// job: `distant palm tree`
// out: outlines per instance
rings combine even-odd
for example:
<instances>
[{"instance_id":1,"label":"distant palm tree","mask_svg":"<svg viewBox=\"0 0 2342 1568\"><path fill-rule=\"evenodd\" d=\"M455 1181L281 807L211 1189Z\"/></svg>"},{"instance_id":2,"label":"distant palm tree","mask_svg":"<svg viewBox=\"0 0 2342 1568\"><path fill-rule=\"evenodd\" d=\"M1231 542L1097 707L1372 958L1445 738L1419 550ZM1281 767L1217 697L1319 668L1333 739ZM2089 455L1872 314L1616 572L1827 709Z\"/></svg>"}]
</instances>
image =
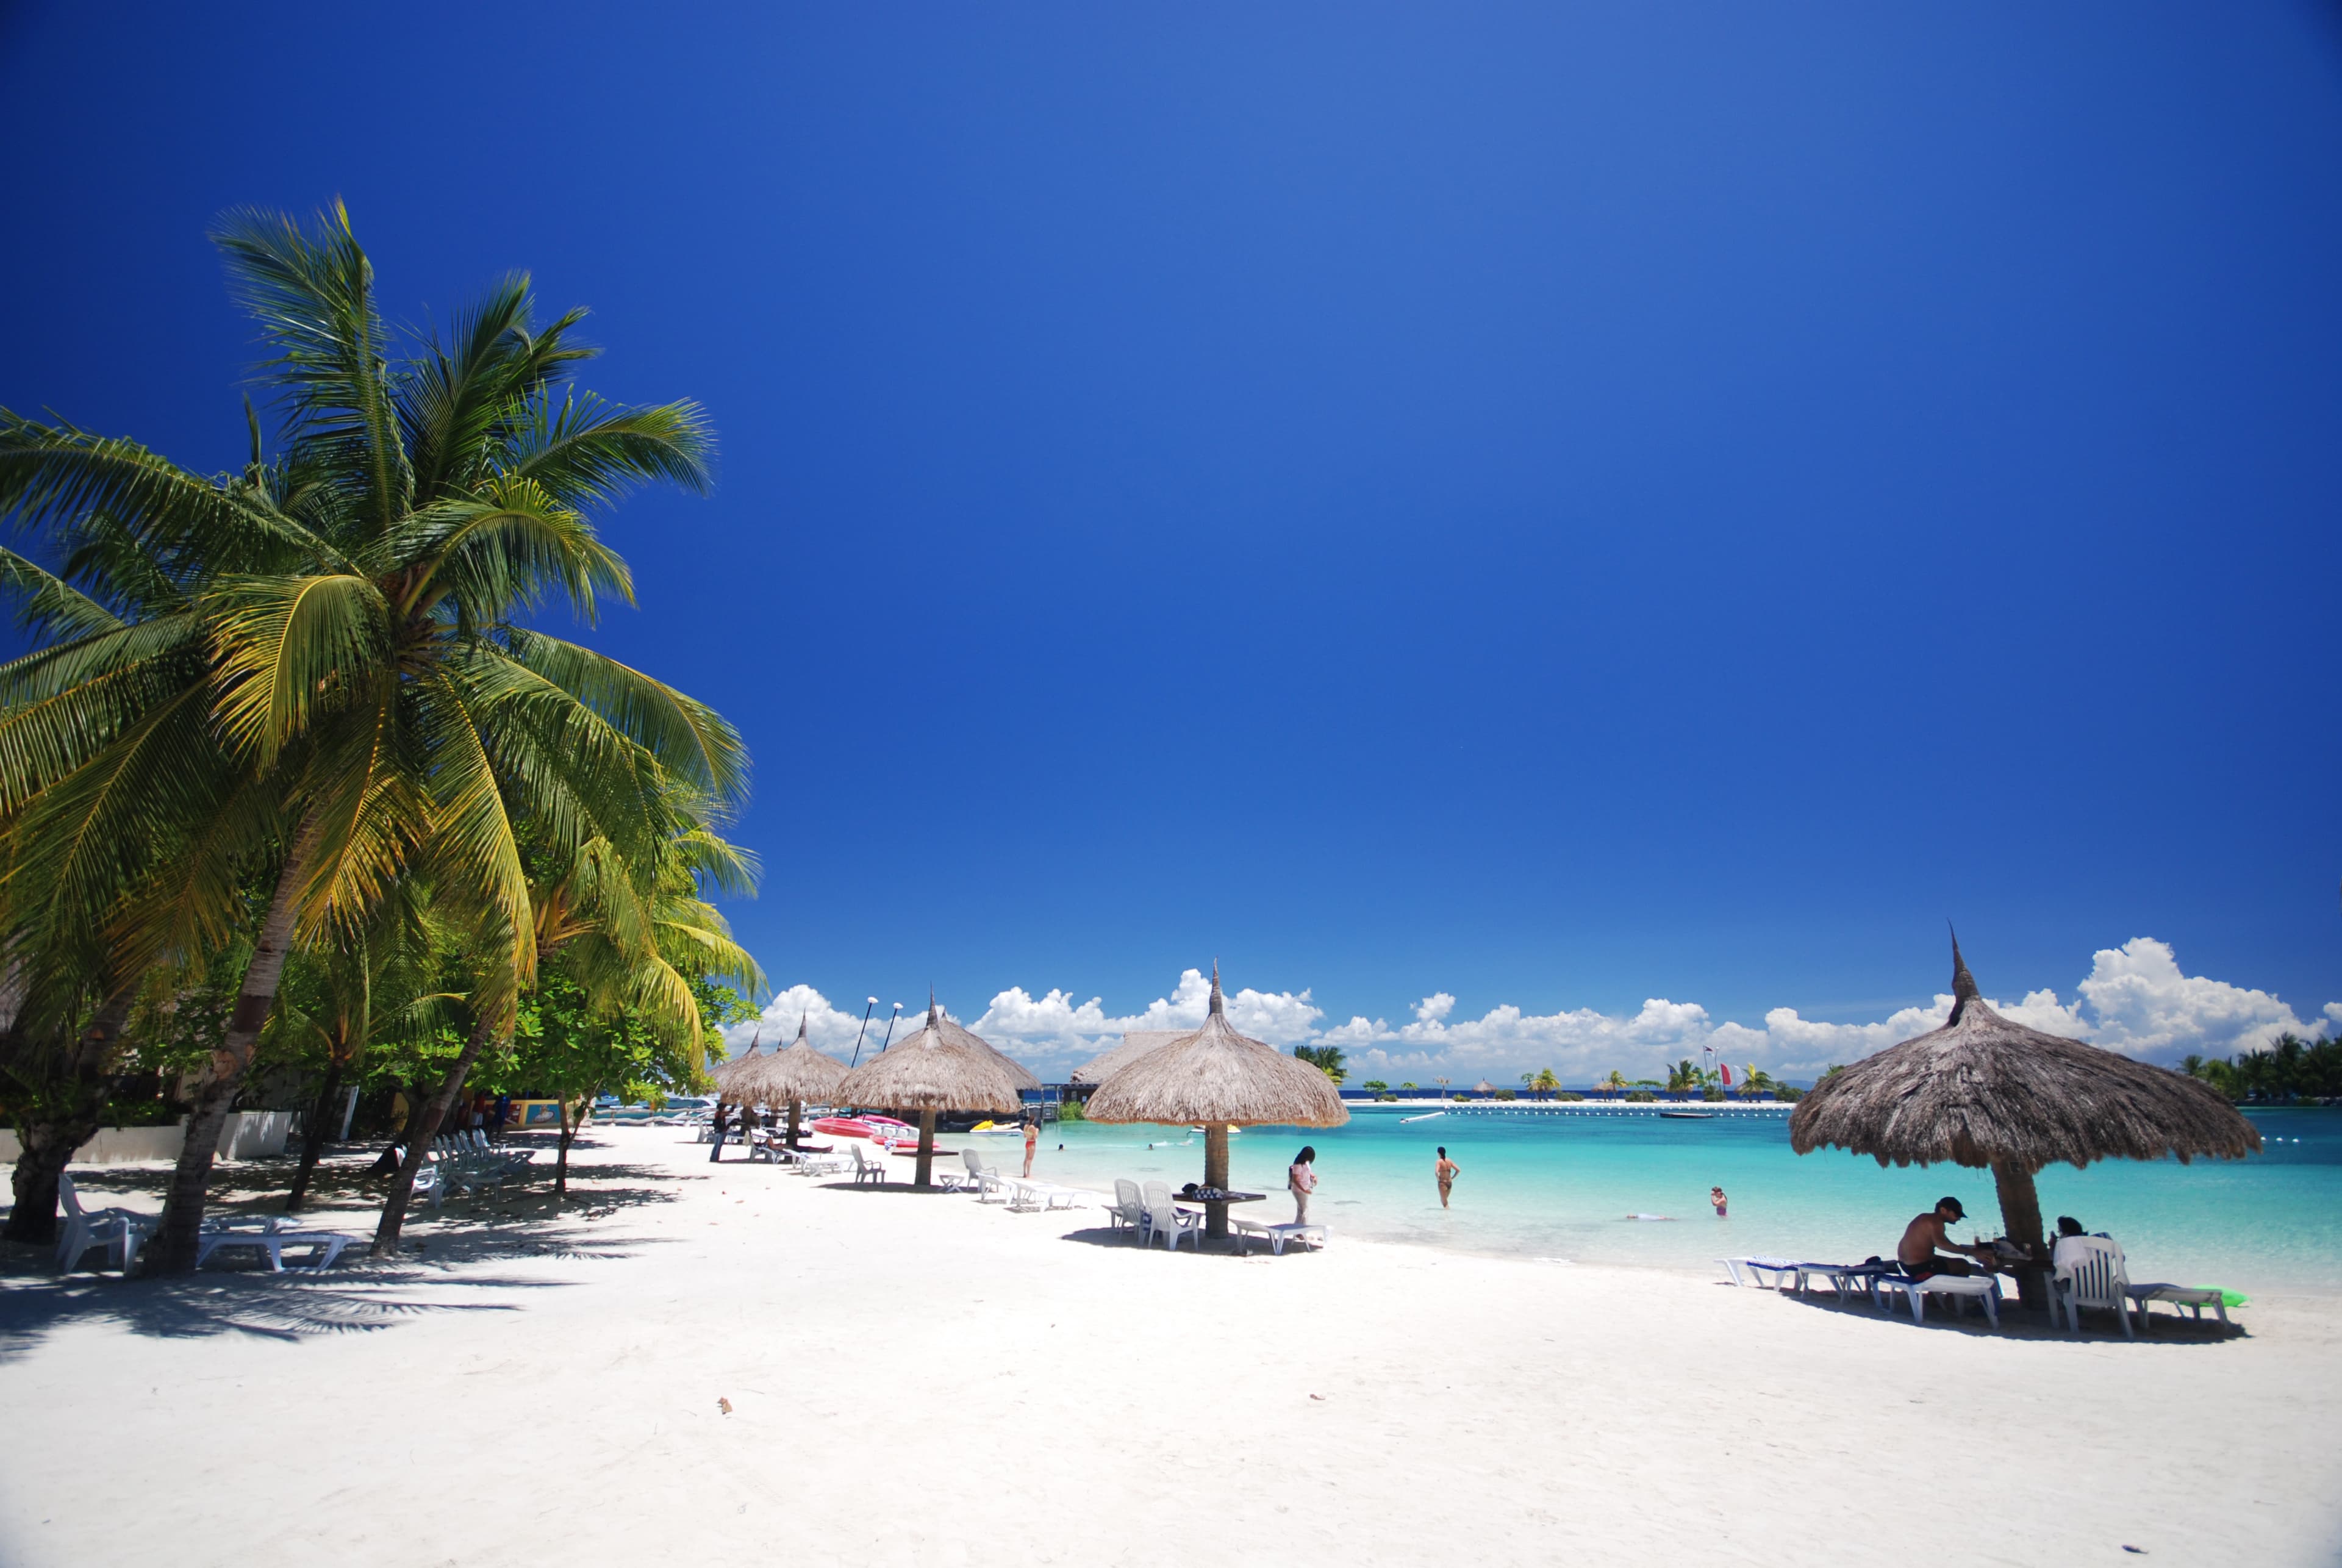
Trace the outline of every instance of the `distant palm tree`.
<instances>
[{"instance_id":1,"label":"distant palm tree","mask_svg":"<svg viewBox=\"0 0 2342 1568\"><path fill-rule=\"evenodd\" d=\"M1628 1082L1618 1070L1611 1069L1600 1085L1612 1090L1625 1090L1628 1085Z\"/></svg>"},{"instance_id":2,"label":"distant palm tree","mask_svg":"<svg viewBox=\"0 0 2342 1568\"><path fill-rule=\"evenodd\" d=\"M1305 1045L1293 1046L1292 1054L1318 1067L1337 1086L1346 1080L1346 1074L1342 1048L1332 1044Z\"/></svg>"}]
</instances>

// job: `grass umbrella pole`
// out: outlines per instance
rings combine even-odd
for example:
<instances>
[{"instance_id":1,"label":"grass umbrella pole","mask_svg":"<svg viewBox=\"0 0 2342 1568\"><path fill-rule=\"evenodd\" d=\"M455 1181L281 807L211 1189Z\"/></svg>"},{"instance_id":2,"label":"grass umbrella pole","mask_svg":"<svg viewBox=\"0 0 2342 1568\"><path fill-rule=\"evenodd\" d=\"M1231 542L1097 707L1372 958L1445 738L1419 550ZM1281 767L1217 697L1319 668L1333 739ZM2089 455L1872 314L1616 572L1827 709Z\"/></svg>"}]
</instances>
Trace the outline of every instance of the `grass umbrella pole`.
<instances>
[{"instance_id":1,"label":"grass umbrella pole","mask_svg":"<svg viewBox=\"0 0 2342 1568\"><path fill-rule=\"evenodd\" d=\"M1235 1125L1293 1125L1315 1128L1341 1125L1349 1116L1334 1085L1318 1068L1237 1033L1226 1018L1221 984L1216 964L1205 1026L1136 1056L1115 1068L1087 1103L1086 1116L1102 1123L1147 1123L1202 1126L1205 1134L1205 1188L1226 1192L1228 1183L1229 1129ZM1206 1236L1224 1239L1228 1232L1226 1203L1206 1200Z\"/></svg>"},{"instance_id":2,"label":"grass umbrella pole","mask_svg":"<svg viewBox=\"0 0 2342 1568\"><path fill-rule=\"evenodd\" d=\"M2214 1089L2195 1078L2074 1039L2045 1034L2004 1018L1984 1002L1954 939L1953 1007L1945 1026L1883 1051L1824 1079L1800 1101L1789 1120L1792 1145L1800 1155L1824 1146L1842 1148L1900 1166L1945 1163L1992 1170L2006 1235L2037 1265L2019 1273L2020 1298L2028 1307L2047 1307L2042 1268L2050 1260L2035 1177L2040 1169L2060 1161L2080 1167L2098 1159L2238 1158L2262 1148L2259 1132Z\"/></svg>"}]
</instances>

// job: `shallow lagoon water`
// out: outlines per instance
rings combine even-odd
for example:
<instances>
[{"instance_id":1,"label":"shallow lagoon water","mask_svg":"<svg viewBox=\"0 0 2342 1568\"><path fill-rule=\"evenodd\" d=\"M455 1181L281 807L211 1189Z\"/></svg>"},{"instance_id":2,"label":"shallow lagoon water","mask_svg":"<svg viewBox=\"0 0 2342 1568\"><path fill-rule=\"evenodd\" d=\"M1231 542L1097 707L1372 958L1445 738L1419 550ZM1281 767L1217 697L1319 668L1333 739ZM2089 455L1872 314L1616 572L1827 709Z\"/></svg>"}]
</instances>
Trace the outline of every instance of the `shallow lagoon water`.
<instances>
[{"instance_id":1,"label":"shallow lagoon water","mask_svg":"<svg viewBox=\"0 0 2342 1568\"><path fill-rule=\"evenodd\" d=\"M1403 1124L1424 1106L1356 1106L1347 1126L1328 1130L1244 1128L1231 1141L1232 1181L1270 1197L1238 1212L1282 1221L1292 1218L1283 1173L1303 1143L1317 1148L1320 1189L1312 1216L1357 1236L1536 1258L1710 1270L1722 1255L1776 1254L1834 1260L1889 1253L1907 1220L1947 1193L1960 1197L1972 1220L1954 1232L1962 1242L2000 1229L1990 1173L1951 1166L1899 1169L1841 1153L1793 1154L1783 1113L1731 1110L1711 1121L1664 1120L1652 1114L1474 1110ZM2248 1112L2267 1142L2263 1154L2239 1162L2103 1162L2082 1170L2055 1165L2038 1176L2045 1217L2071 1214L2124 1243L2133 1278L2221 1284L2234 1289L2342 1292L2342 1109L2278 1108ZM1202 1179L1203 1139L1184 1128L1051 1124L1035 1175L1106 1189L1117 1175L1181 1183ZM1463 1167L1452 1210L1440 1210L1431 1174L1437 1144ZM1015 1139L953 1137L1013 1171L1022 1154ZM1717 1183L1730 1194L1729 1218L1717 1221L1706 1195ZM1626 1220L1628 1213L1667 1214L1667 1221Z\"/></svg>"}]
</instances>

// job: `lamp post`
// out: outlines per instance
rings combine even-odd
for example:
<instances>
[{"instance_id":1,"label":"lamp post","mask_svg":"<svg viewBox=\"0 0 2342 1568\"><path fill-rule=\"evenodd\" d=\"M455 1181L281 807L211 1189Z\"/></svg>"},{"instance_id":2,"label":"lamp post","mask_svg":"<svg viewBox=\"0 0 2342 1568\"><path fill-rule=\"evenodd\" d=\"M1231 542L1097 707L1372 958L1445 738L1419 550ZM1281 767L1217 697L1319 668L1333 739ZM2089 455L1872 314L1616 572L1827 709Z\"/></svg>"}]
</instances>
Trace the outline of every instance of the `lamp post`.
<instances>
[{"instance_id":1,"label":"lamp post","mask_svg":"<svg viewBox=\"0 0 2342 1568\"><path fill-rule=\"evenodd\" d=\"M858 1053L864 1035L866 1032L866 1026L869 1016L878 999L875 995L867 996L865 1016L857 1032L857 1039L854 1053L854 1063L849 1064L858 1064Z\"/></svg>"}]
</instances>

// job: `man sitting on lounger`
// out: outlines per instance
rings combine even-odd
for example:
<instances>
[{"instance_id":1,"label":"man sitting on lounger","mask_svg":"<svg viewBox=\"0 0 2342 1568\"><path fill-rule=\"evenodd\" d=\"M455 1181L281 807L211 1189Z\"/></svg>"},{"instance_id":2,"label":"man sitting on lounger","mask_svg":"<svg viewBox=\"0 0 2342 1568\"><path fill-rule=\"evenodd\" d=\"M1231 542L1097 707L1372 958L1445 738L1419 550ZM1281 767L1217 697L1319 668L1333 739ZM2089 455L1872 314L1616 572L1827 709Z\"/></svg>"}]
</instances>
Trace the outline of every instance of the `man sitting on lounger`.
<instances>
[{"instance_id":1,"label":"man sitting on lounger","mask_svg":"<svg viewBox=\"0 0 2342 1568\"><path fill-rule=\"evenodd\" d=\"M1964 1253L1981 1261L1991 1261L1994 1255L1988 1247L1961 1247L1949 1239L1947 1225L1965 1219L1964 1208L1957 1198L1947 1195L1931 1211L1914 1217L1897 1245L1897 1260L1905 1273L1917 1280L1937 1274L1967 1275L1973 1272L1967 1257L1945 1256L1943 1252Z\"/></svg>"}]
</instances>

